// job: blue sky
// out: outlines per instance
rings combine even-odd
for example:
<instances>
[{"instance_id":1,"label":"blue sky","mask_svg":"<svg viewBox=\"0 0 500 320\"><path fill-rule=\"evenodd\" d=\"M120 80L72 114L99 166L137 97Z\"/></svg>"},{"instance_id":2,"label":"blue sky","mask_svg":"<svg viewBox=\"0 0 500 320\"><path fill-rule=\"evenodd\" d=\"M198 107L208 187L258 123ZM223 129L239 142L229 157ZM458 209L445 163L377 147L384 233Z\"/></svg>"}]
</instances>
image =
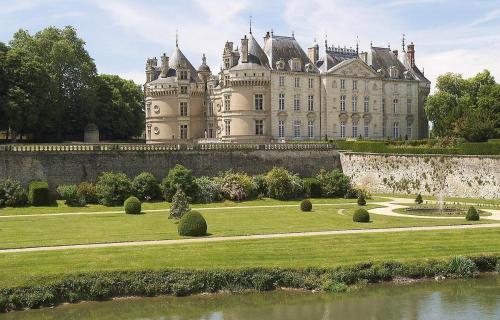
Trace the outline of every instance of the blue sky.
<instances>
[{"instance_id":1,"label":"blue sky","mask_svg":"<svg viewBox=\"0 0 500 320\"><path fill-rule=\"evenodd\" d=\"M219 69L224 42L228 40L238 43L243 34L247 32L249 16L253 16L253 33L259 41L269 29L280 35L289 35L293 32L305 50L316 40L322 46L326 34L330 45L354 46L358 35L361 49L368 49L371 41L377 46L386 46L390 43L392 49L401 49L401 34L406 33L408 41L415 42L417 64L433 82L439 74L450 71L470 76L486 68L500 81L500 1L396 0L379 1L367 0L266 0L177 0L144 0L140 1L122 0L0 0L0 41L8 42L15 31L22 28L33 33L49 25L60 27L67 25L75 25L79 34L87 43L87 49L95 60L99 72L117 74L140 83L144 81L145 62L148 57L159 56L165 51L169 56L175 45L175 33L178 28L180 47L196 68L201 62L202 52L207 55L208 63L215 73Z\"/></svg>"}]
</instances>

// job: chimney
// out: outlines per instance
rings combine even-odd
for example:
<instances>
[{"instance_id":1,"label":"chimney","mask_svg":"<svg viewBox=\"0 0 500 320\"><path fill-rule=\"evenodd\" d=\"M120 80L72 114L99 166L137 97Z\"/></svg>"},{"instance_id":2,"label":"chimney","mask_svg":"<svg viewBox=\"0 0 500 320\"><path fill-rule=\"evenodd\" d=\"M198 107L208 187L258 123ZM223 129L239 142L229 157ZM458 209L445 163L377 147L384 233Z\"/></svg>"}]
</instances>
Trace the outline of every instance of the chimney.
<instances>
[{"instance_id":1,"label":"chimney","mask_svg":"<svg viewBox=\"0 0 500 320\"><path fill-rule=\"evenodd\" d=\"M244 39L241 39L241 60L243 63L247 63L248 61L248 39L245 34Z\"/></svg>"},{"instance_id":2,"label":"chimney","mask_svg":"<svg viewBox=\"0 0 500 320\"><path fill-rule=\"evenodd\" d=\"M319 47L316 43L313 47L308 48L308 56L312 63L317 63L315 62L319 60Z\"/></svg>"},{"instance_id":3,"label":"chimney","mask_svg":"<svg viewBox=\"0 0 500 320\"><path fill-rule=\"evenodd\" d=\"M164 52L163 55L161 57L161 72L160 77L164 78L168 75L167 74L169 67L169 58Z\"/></svg>"},{"instance_id":4,"label":"chimney","mask_svg":"<svg viewBox=\"0 0 500 320\"><path fill-rule=\"evenodd\" d=\"M270 38L270 33L271 32L267 31L264 37L264 46Z\"/></svg>"},{"instance_id":5,"label":"chimney","mask_svg":"<svg viewBox=\"0 0 500 320\"><path fill-rule=\"evenodd\" d=\"M368 53L366 52L361 52L360 54L359 52L359 57L363 62L368 63L367 61L368 57Z\"/></svg>"},{"instance_id":6,"label":"chimney","mask_svg":"<svg viewBox=\"0 0 500 320\"><path fill-rule=\"evenodd\" d=\"M398 57L398 50L393 50L393 54L397 57Z\"/></svg>"},{"instance_id":7,"label":"chimney","mask_svg":"<svg viewBox=\"0 0 500 320\"><path fill-rule=\"evenodd\" d=\"M407 46L407 58L409 63L412 68L415 67L415 47L413 43L413 42Z\"/></svg>"}]
</instances>

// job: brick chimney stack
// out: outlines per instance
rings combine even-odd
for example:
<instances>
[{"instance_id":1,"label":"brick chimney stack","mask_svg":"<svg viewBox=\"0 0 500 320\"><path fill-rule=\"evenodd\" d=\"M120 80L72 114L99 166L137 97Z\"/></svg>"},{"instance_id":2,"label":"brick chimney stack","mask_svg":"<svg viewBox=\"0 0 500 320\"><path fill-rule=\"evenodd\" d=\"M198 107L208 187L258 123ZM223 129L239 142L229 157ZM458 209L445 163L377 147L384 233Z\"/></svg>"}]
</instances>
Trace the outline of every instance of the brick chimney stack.
<instances>
[{"instance_id":1,"label":"brick chimney stack","mask_svg":"<svg viewBox=\"0 0 500 320\"><path fill-rule=\"evenodd\" d=\"M312 47L308 48L308 56L312 63L317 63L315 62L319 60L319 45L315 43Z\"/></svg>"},{"instance_id":2,"label":"brick chimney stack","mask_svg":"<svg viewBox=\"0 0 500 320\"><path fill-rule=\"evenodd\" d=\"M247 63L248 61L248 39L246 35L245 35L243 39L241 39L241 60L243 63Z\"/></svg>"},{"instance_id":3,"label":"brick chimney stack","mask_svg":"<svg viewBox=\"0 0 500 320\"><path fill-rule=\"evenodd\" d=\"M412 41L412 43L407 46L407 57L411 67L415 67L415 46Z\"/></svg>"}]
</instances>

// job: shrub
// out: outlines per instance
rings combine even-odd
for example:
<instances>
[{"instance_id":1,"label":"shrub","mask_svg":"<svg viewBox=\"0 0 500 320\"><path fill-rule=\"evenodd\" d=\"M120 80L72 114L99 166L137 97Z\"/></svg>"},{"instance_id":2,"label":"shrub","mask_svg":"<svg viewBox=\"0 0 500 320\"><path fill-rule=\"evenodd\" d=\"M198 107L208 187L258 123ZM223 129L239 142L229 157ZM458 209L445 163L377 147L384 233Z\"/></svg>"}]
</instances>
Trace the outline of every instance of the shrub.
<instances>
[{"instance_id":1,"label":"shrub","mask_svg":"<svg viewBox=\"0 0 500 320\"><path fill-rule=\"evenodd\" d=\"M292 198L299 198L303 196L304 192L304 187L303 180L297 175L291 175L290 177L292 184L292 188L290 196Z\"/></svg>"},{"instance_id":2,"label":"shrub","mask_svg":"<svg viewBox=\"0 0 500 320\"><path fill-rule=\"evenodd\" d=\"M370 217L368 211L365 209L360 208L355 211L353 215L353 220L354 222L358 222L365 223L370 221Z\"/></svg>"},{"instance_id":3,"label":"shrub","mask_svg":"<svg viewBox=\"0 0 500 320\"><path fill-rule=\"evenodd\" d=\"M13 207L22 206L26 205L28 201L28 197L25 190L18 181L12 180L10 179L0 180L0 207L5 206Z\"/></svg>"},{"instance_id":4,"label":"shrub","mask_svg":"<svg viewBox=\"0 0 500 320\"><path fill-rule=\"evenodd\" d=\"M121 206L126 198L131 195L131 182L125 174L121 173L105 172L100 176L96 185L96 194L98 198L98 202L106 206Z\"/></svg>"},{"instance_id":5,"label":"shrub","mask_svg":"<svg viewBox=\"0 0 500 320\"><path fill-rule=\"evenodd\" d=\"M197 192L194 201L198 203L209 203L216 202L222 200L221 188L217 181L213 180L208 177L201 177L199 178L195 178L194 183L195 181Z\"/></svg>"},{"instance_id":6,"label":"shrub","mask_svg":"<svg viewBox=\"0 0 500 320\"><path fill-rule=\"evenodd\" d=\"M470 258L462 256L457 256L451 258L448 265L448 273L456 276L465 277L472 277L477 270L477 268L475 264Z\"/></svg>"},{"instance_id":7,"label":"shrub","mask_svg":"<svg viewBox=\"0 0 500 320\"><path fill-rule=\"evenodd\" d=\"M30 204L34 206L46 206L50 205L50 198L49 187L47 182L39 181L33 181L29 183L28 194L28 199Z\"/></svg>"},{"instance_id":8,"label":"shrub","mask_svg":"<svg viewBox=\"0 0 500 320\"><path fill-rule=\"evenodd\" d=\"M471 221L478 221L480 219L479 214L476 209L472 206L468 209L466 216L466 220Z\"/></svg>"},{"instance_id":9,"label":"shrub","mask_svg":"<svg viewBox=\"0 0 500 320\"><path fill-rule=\"evenodd\" d=\"M142 201L147 200L155 200L159 198L161 193L159 184L156 178L150 173L142 172L133 179L132 184L132 194Z\"/></svg>"},{"instance_id":10,"label":"shrub","mask_svg":"<svg viewBox=\"0 0 500 320\"><path fill-rule=\"evenodd\" d=\"M256 187L255 192L257 195L261 195L264 196L268 195L268 189L265 177L265 175L255 175L257 176L253 176L253 181Z\"/></svg>"},{"instance_id":11,"label":"shrub","mask_svg":"<svg viewBox=\"0 0 500 320\"><path fill-rule=\"evenodd\" d=\"M178 225L178 231L179 235L184 236L194 236L192 237L201 236L205 236L207 233L207 224L204 218L198 211L192 211L185 214L181 219Z\"/></svg>"},{"instance_id":12,"label":"shrub","mask_svg":"<svg viewBox=\"0 0 500 320\"><path fill-rule=\"evenodd\" d=\"M86 205L85 199L78 196L77 187L76 185L59 185L56 190L60 197L64 200L66 205L71 206L82 206L82 207Z\"/></svg>"},{"instance_id":13,"label":"shrub","mask_svg":"<svg viewBox=\"0 0 500 320\"><path fill-rule=\"evenodd\" d=\"M312 209L312 204L310 200L309 199L306 199L302 200L300 205L301 211L306 212L310 212Z\"/></svg>"},{"instance_id":14,"label":"shrub","mask_svg":"<svg viewBox=\"0 0 500 320\"><path fill-rule=\"evenodd\" d=\"M134 197L130 197L125 200L124 205L125 213L128 214L140 214L141 212L141 202L138 198Z\"/></svg>"},{"instance_id":15,"label":"shrub","mask_svg":"<svg viewBox=\"0 0 500 320\"><path fill-rule=\"evenodd\" d=\"M420 193L416 196L415 203L418 204L422 204L423 202L423 200L421 195Z\"/></svg>"},{"instance_id":16,"label":"shrub","mask_svg":"<svg viewBox=\"0 0 500 320\"><path fill-rule=\"evenodd\" d=\"M364 193L359 193L358 199L357 200L357 204L360 206L362 206L366 205L366 201Z\"/></svg>"},{"instance_id":17,"label":"shrub","mask_svg":"<svg viewBox=\"0 0 500 320\"><path fill-rule=\"evenodd\" d=\"M189 198L193 198L196 193L196 185L193 178L191 170L181 165L177 164L174 168L170 169L167 176L163 180L161 185L162 189L163 195L166 201L171 201L179 186Z\"/></svg>"},{"instance_id":18,"label":"shrub","mask_svg":"<svg viewBox=\"0 0 500 320\"><path fill-rule=\"evenodd\" d=\"M351 183L350 178L345 175L340 171L336 169L331 171L332 172L327 172L323 170L319 173L318 178L320 180L322 188L323 196L328 197L344 197L348 192L351 187Z\"/></svg>"},{"instance_id":19,"label":"shrub","mask_svg":"<svg viewBox=\"0 0 500 320\"><path fill-rule=\"evenodd\" d=\"M239 201L244 200L253 196L256 189L256 185L251 177L244 173L237 173L230 170L223 173L215 179L221 186L221 191L223 195L226 199Z\"/></svg>"},{"instance_id":20,"label":"shrub","mask_svg":"<svg viewBox=\"0 0 500 320\"><path fill-rule=\"evenodd\" d=\"M304 189L306 196L314 198L320 198L322 194L321 183L318 178L311 177L303 179Z\"/></svg>"},{"instance_id":21,"label":"shrub","mask_svg":"<svg viewBox=\"0 0 500 320\"><path fill-rule=\"evenodd\" d=\"M178 187L177 191L174 195L172 199L172 203L170 209L170 213L169 218L180 219L186 213L190 211L188 198L187 197L183 190L179 187Z\"/></svg>"},{"instance_id":22,"label":"shrub","mask_svg":"<svg viewBox=\"0 0 500 320\"><path fill-rule=\"evenodd\" d=\"M78 198L82 199L88 204L97 204L98 202L95 185L88 182L81 182L81 183L77 185L77 194Z\"/></svg>"},{"instance_id":23,"label":"shrub","mask_svg":"<svg viewBox=\"0 0 500 320\"><path fill-rule=\"evenodd\" d=\"M270 198L281 200L286 200L292 198L292 189L293 189L291 177L289 172L284 168L275 167L267 173L265 177L266 183L268 187L268 193Z\"/></svg>"}]
</instances>

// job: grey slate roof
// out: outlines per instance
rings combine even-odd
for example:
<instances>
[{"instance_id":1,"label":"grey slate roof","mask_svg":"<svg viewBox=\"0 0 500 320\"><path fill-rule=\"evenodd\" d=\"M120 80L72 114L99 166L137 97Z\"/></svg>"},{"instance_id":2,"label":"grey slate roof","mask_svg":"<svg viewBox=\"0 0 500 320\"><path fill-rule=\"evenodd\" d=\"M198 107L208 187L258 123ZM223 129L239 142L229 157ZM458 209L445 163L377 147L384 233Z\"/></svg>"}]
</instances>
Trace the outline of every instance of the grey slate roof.
<instances>
[{"instance_id":1,"label":"grey slate roof","mask_svg":"<svg viewBox=\"0 0 500 320\"><path fill-rule=\"evenodd\" d=\"M408 70L406 68L394 53L389 48L373 47L368 52L368 64L376 71L382 69L385 76L388 77L389 72L389 68L394 66L399 72L399 79L404 79L404 72Z\"/></svg>"},{"instance_id":2,"label":"grey slate roof","mask_svg":"<svg viewBox=\"0 0 500 320\"><path fill-rule=\"evenodd\" d=\"M186 67L190 70L191 80L196 81L197 74L196 70L190 62L178 47L176 47L171 55L170 59L169 60L169 68L170 68L167 74L167 77L171 76L175 76L176 72L176 70L182 67ZM170 71L173 69L173 72Z\"/></svg>"},{"instance_id":3,"label":"grey slate roof","mask_svg":"<svg viewBox=\"0 0 500 320\"><path fill-rule=\"evenodd\" d=\"M290 67L289 62L292 58L296 58L300 59L301 63L301 71L305 71L305 65L311 62L307 55L304 51L300 46L294 37L281 36L271 35L265 42L264 46L264 50L270 62L271 69L276 70L276 62L282 59L285 63L284 71L290 71Z\"/></svg>"},{"instance_id":4,"label":"grey slate roof","mask_svg":"<svg viewBox=\"0 0 500 320\"><path fill-rule=\"evenodd\" d=\"M242 63L241 47L239 53L240 57L239 58L238 65L232 68L243 69L250 68L253 66L259 67L261 66L267 68L269 67L269 63L266 55L261 47L251 33L250 33L245 36L248 38L248 63Z\"/></svg>"},{"instance_id":5,"label":"grey slate roof","mask_svg":"<svg viewBox=\"0 0 500 320\"><path fill-rule=\"evenodd\" d=\"M321 72L325 72L344 61L345 61L357 58L357 53L351 49L343 48L338 47L338 48L330 46L331 47L325 47L325 51L318 61L317 60L316 65Z\"/></svg>"}]
</instances>

